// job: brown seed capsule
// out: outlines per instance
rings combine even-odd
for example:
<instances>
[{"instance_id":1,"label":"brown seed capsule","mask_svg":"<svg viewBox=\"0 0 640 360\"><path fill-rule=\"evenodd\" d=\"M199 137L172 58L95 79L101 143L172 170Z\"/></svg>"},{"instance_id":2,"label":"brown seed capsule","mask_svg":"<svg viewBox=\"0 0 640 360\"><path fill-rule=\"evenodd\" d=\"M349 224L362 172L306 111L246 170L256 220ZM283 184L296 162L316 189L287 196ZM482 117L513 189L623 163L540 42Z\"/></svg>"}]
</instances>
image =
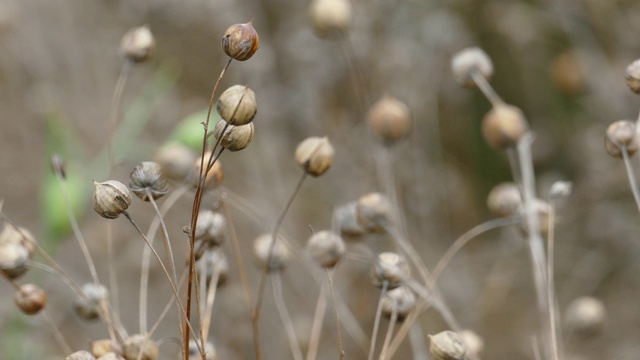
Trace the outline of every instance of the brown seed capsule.
<instances>
[{"instance_id":1,"label":"brown seed capsule","mask_svg":"<svg viewBox=\"0 0 640 360\"><path fill-rule=\"evenodd\" d=\"M466 347L466 355L469 355L470 358L480 358L480 356L484 350L484 341L479 335L474 332L470 330L462 330L460 333L463 339L464 343Z\"/></svg>"},{"instance_id":2,"label":"brown seed capsule","mask_svg":"<svg viewBox=\"0 0 640 360\"><path fill-rule=\"evenodd\" d=\"M96 358L88 352L83 350L81 351L77 351L65 358L67 360L96 360Z\"/></svg>"},{"instance_id":3,"label":"brown seed capsule","mask_svg":"<svg viewBox=\"0 0 640 360\"><path fill-rule=\"evenodd\" d=\"M345 34L350 27L352 19L352 8L349 0L313 0L310 5L309 12L312 24L315 32L319 37L326 38L337 38Z\"/></svg>"},{"instance_id":4,"label":"brown seed capsule","mask_svg":"<svg viewBox=\"0 0 640 360\"><path fill-rule=\"evenodd\" d=\"M159 355L158 345L152 340L143 335L137 334L138 335L133 335L126 339L123 345L123 357L127 360L157 360Z\"/></svg>"},{"instance_id":5,"label":"brown seed capsule","mask_svg":"<svg viewBox=\"0 0 640 360\"><path fill-rule=\"evenodd\" d=\"M360 224L357 217L357 202L351 202L334 209L333 218L337 228L339 231L341 236L347 239L352 239L364 235L366 231Z\"/></svg>"},{"instance_id":6,"label":"brown seed capsule","mask_svg":"<svg viewBox=\"0 0 640 360\"><path fill-rule=\"evenodd\" d=\"M397 321L403 321L415 307L417 302L416 296L408 286L403 285L387 292L385 296L382 299L382 312L386 317L391 318L395 315L397 317Z\"/></svg>"},{"instance_id":7,"label":"brown seed capsule","mask_svg":"<svg viewBox=\"0 0 640 360\"><path fill-rule=\"evenodd\" d=\"M254 134L254 124L250 123L243 125L235 126L227 123L223 120L219 120L214 129L214 134L215 138L220 140L220 146L232 152L239 151L247 147L252 141Z\"/></svg>"},{"instance_id":8,"label":"brown seed capsule","mask_svg":"<svg viewBox=\"0 0 640 360\"><path fill-rule=\"evenodd\" d=\"M579 93L585 89L586 81L586 76L579 58L576 52L572 50L567 50L558 55L552 62L550 75L552 80L555 85L561 92L569 95L573 95Z\"/></svg>"},{"instance_id":9,"label":"brown seed capsule","mask_svg":"<svg viewBox=\"0 0 640 360\"><path fill-rule=\"evenodd\" d=\"M151 32L147 26L143 26L141 27L133 28L126 33L121 40L120 49L121 55L128 60L137 63L146 61L152 56L155 50L155 40Z\"/></svg>"},{"instance_id":10,"label":"brown seed capsule","mask_svg":"<svg viewBox=\"0 0 640 360\"><path fill-rule=\"evenodd\" d=\"M193 165L197 157L191 149L184 145L176 143L174 143L161 148L155 156L155 160L160 166L163 174L170 179L180 181L187 179L193 169Z\"/></svg>"},{"instance_id":11,"label":"brown seed capsule","mask_svg":"<svg viewBox=\"0 0 640 360\"><path fill-rule=\"evenodd\" d=\"M63 157L58 154L55 154L51 156L51 163L52 169L56 175L58 175L61 179L65 179L66 177L66 163Z\"/></svg>"},{"instance_id":12,"label":"brown seed capsule","mask_svg":"<svg viewBox=\"0 0 640 360\"><path fill-rule=\"evenodd\" d=\"M92 320L99 317L101 303L108 300L108 296L109 294L107 288L100 284L86 283L81 288L85 296L79 296L74 303L74 309L80 317L86 320Z\"/></svg>"},{"instance_id":13,"label":"brown seed capsule","mask_svg":"<svg viewBox=\"0 0 640 360\"><path fill-rule=\"evenodd\" d=\"M462 50L455 55L454 56L451 63L452 72L456 82L461 85L470 88L475 88L476 85L473 79L473 72L477 73L486 79L490 79L493 74L493 65L491 60L487 54L481 49L477 47L471 47Z\"/></svg>"},{"instance_id":14,"label":"brown seed capsule","mask_svg":"<svg viewBox=\"0 0 640 360\"><path fill-rule=\"evenodd\" d=\"M299 166L302 167L305 172L312 176L319 176L325 173L329 169L332 164L335 151L327 137L308 137L299 144L295 152L295 158Z\"/></svg>"},{"instance_id":15,"label":"brown seed capsule","mask_svg":"<svg viewBox=\"0 0 640 360\"><path fill-rule=\"evenodd\" d=\"M33 315L39 312L46 305L47 299L46 295L43 289L33 284L26 284L21 286L14 296L14 301L18 308L22 310L25 314L29 315Z\"/></svg>"},{"instance_id":16,"label":"brown seed capsule","mask_svg":"<svg viewBox=\"0 0 640 360\"><path fill-rule=\"evenodd\" d=\"M217 102L217 110L223 120L230 124L237 125L245 125L251 122L257 113L257 103L255 98L255 94L248 86L238 85L234 85L223 92Z\"/></svg>"},{"instance_id":17,"label":"brown seed capsule","mask_svg":"<svg viewBox=\"0 0 640 360\"><path fill-rule=\"evenodd\" d=\"M410 275L410 269L409 265L404 257L396 253L389 252L385 252L378 255L371 270L371 276L374 286L381 288L386 282L387 286L387 289L393 289L401 286Z\"/></svg>"},{"instance_id":18,"label":"brown seed capsule","mask_svg":"<svg viewBox=\"0 0 640 360\"><path fill-rule=\"evenodd\" d=\"M392 206L387 197L380 193L369 193L359 198L356 207L356 213L359 224L369 232L382 232L390 225L392 210Z\"/></svg>"},{"instance_id":19,"label":"brown seed capsule","mask_svg":"<svg viewBox=\"0 0 640 360\"><path fill-rule=\"evenodd\" d=\"M224 174L221 162L218 158L212 166L206 176L204 183L204 188L207 190L211 190L217 187L221 184L224 179ZM199 179L201 160L199 157L194 163L194 169L192 173L192 183L194 187L197 187ZM211 154L210 152L206 152L203 158L204 160L204 164L206 167L208 161Z\"/></svg>"},{"instance_id":20,"label":"brown seed capsule","mask_svg":"<svg viewBox=\"0 0 640 360\"><path fill-rule=\"evenodd\" d=\"M493 149L504 150L516 146L518 142L528 131L528 124L521 110L514 106L505 104L500 104L495 106L485 117L482 124L482 131L487 142Z\"/></svg>"},{"instance_id":21,"label":"brown seed capsule","mask_svg":"<svg viewBox=\"0 0 640 360\"><path fill-rule=\"evenodd\" d=\"M229 27L225 32L222 38L222 47L225 53L232 58L239 61L245 61L252 57L259 47L259 37L252 24L252 21L244 24L235 24Z\"/></svg>"},{"instance_id":22,"label":"brown seed capsule","mask_svg":"<svg viewBox=\"0 0 640 360\"><path fill-rule=\"evenodd\" d=\"M212 277L216 272L218 277L217 285L220 286L224 284L227 278L229 271L229 264L225 254L220 248L216 248L212 249L207 249L201 257L197 260L196 267L199 277L199 279L204 279L205 275L207 285L211 280Z\"/></svg>"},{"instance_id":23,"label":"brown seed capsule","mask_svg":"<svg viewBox=\"0 0 640 360\"><path fill-rule=\"evenodd\" d=\"M522 202L520 192L518 187L515 183L509 182L504 182L493 187L487 198L487 207L496 216L505 218L515 215L520 207Z\"/></svg>"},{"instance_id":24,"label":"brown seed capsule","mask_svg":"<svg viewBox=\"0 0 640 360\"><path fill-rule=\"evenodd\" d=\"M129 189L123 183L113 180L100 183L93 181L95 187L93 201L94 210L100 215L105 218L111 219L115 219L127 209L131 203L132 200Z\"/></svg>"},{"instance_id":25,"label":"brown seed capsule","mask_svg":"<svg viewBox=\"0 0 640 360\"><path fill-rule=\"evenodd\" d=\"M570 303L565 313L565 320L567 328L578 335L583 336L589 336L594 335L602 330L606 317L606 310L602 302L595 298L587 296L577 298Z\"/></svg>"},{"instance_id":26,"label":"brown seed capsule","mask_svg":"<svg viewBox=\"0 0 640 360\"><path fill-rule=\"evenodd\" d=\"M639 59L632 62L626 69L625 78L627 86L636 94L640 94L640 59Z\"/></svg>"},{"instance_id":27,"label":"brown seed capsule","mask_svg":"<svg viewBox=\"0 0 640 360\"><path fill-rule=\"evenodd\" d=\"M158 163L149 161L138 163L130 175L130 180L129 187L134 194L143 201L150 201L146 190L148 189L152 198L155 200L165 195L168 191L168 184L161 170L161 166Z\"/></svg>"},{"instance_id":28,"label":"brown seed capsule","mask_svg":"<svg viewBox=\"0 0 640 360\"><path fill-rule=\"evenodd\" d=\"M390 96L385 96L374 104L369 111L367 118L368 124L373 133L387 145L391 145L404 138L409 134L412 128L412 117L410 109L402 102Z\"/></svg>"},{"instance_id":29,"label":"brown seed capsule","mask_svg":"<svg viewBox=\"0 0 640 360\"><path fill-rule=\"evenodd\" d=\"M99 339L101 340L92 341L90 345L92 355L99 358L105 355L114 353L119 355L122 351L120 344L109 339Z\"/></svg>"},{"instance_id":30,"label":"brown seed capsule","mask_svg":"<svg viewBox=\"0 0 640 360\"><path fill-rule=\"evenodd\" d=\"M33 258L36 248L36 243L34 238L30 231L25 228L21 227L16 228L15 226L7 222L0 224L1 229L0 233L0 245L11 243L19 245L27 249L29 259Z\"/></svg>"},{"instance_id":31,"label":"brown seed capsule","mask_svg":"<svg viewBox=\"0 0 640 360\"><path fill-rule=\"evenodd\" d=\"M6 243L0 245L0 270L13 280L24 274L27 270L27 263L29 259L29 252L27 248L18 243Z\"/></svg>"},{"instance_id":32,"label":"brown seed capsule","mask_svg":"<svg viewBox=\"0 0 640 360\"><path fill-rule=\"evenodd\" d=\"M197 360L202 360L202 358L199 350L195 340L191 339L189 342L189 351L190 359ZM216 351L212 343L207 341L204 348L207 360L216 360L218 359Z\"/></svg>"},{"instance_id":33,"label":"brown seed capsule","mask_svg":"<svg viewBox=\"0 0 640 360\"><path fill-rule=\"evenodd\" d=\"M262 267L269 265L269 271L277 271L282 270L289 264L291 257L290 251L284 243L284 239L279 236L274 246L272 246L272 234L263 234L254 241L253 250L254 255Z\"/></svg>"},{"instance_id":34,"label":"brown seed capsule","mask_svg":"<svg viewBox=\"0 0 640 360\"><path fill-rule=\"evenodd\" d=\"M623 149L626 149L629 156L634 155L638 148L637 136L635 123L629 120L618 120L610 125L607 129L605 137L605 149L610 156L618 158L623 158Z\"/></svg>"},{"instance_id":35,"label":"brown seed capsule","mask_svg":"<svg viewBox=\"0 0 640 360\"><path fill-rule=\"evenodd\" d=\"M201 210L198 216L198 218L195 235L196 240L201 240L206 242L209 247L220 245L224 242L226 233L226 222L224 217L221 213L210 210Z\"/></svg>"},{"instance_id":36,"label":"brown seed capsule","mask_svg":"<svg viewBox=\"0 0 640 360\"><path fill-rule=\"evenodd\" d=\"M314 234L309 240L307 244L307 249L314 260L323 268L333 268L341 259L346 251L346 246L342 238L338 235L330 231L321 231Z\"/></svg>"},{"instance_id":37,"label":"brown seed capsule","mask_svg":"<svg viewBox=\"0 0 640 360\"><path fill-rule=\"evenodd\" d=\"M466 348L463 338L458 333L451 331L444 331L434 335L430 335L430 347L429 349L432 360L465 360Z\"/></svg>"}]
</instances>

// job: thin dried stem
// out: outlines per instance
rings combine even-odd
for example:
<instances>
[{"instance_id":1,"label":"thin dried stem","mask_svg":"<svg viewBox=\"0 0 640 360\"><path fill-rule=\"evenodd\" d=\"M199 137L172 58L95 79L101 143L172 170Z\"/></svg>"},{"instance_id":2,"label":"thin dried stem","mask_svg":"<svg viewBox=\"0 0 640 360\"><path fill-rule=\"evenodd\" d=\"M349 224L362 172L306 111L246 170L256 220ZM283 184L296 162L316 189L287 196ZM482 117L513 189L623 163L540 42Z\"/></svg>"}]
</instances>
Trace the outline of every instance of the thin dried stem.
<instances>
[{"instance_id":1,"label":"thin dried stem","mask_svg":"<svg viewBox=\"0 0 640 360\"><path fill-rule=\"evenodd\" d=\"M494 90L491 85L487 82L486 78L475 68L471 73L472 79L485 96L491 103L494 107L500 105L504 104L504 102Z\"/></svg>"},{"instance_id":2,"label":"thin dried stem","mask_svg":"<svg viewBox=\"0 0 640 360\"><path fill-rule=\"evenodd\" d=\"M220 278L220 267L214 267L212 276L207 285L208 286L206 300L206 305L204 313L203 327L203 333L202 338L205 342L207 340L212 318L212 314L215 297L217 292L218 282Z\"/></svg>"},{"instance_id":3,"label":"thin dried stem","mask_svg":"<svg viewBox=\"0 0 640 360\"><path fill-rule=\"evenodd\" d=\"M228 207L226 194L223 194L221 203L230 239L233 246L233 250L238 269L246 304L250 313L253 308L249 284L245 266L241 255L240 248L232 217Z\"/></svg>"},{"instance_id":4,"label":"thin dried stem","mask_svg":"<svg viewBox=\"0 0 640 360\"><path fill-rule=\"evenodd\" d=\"M158 318L152 326L148 333L151 335L157 330L159 326L162 321L166 316L171 307L175 301L175 297L170 297L165 307ZM182 287L183 284L186 279L187 275L187 269L185 268L181 277L178 284L178 287ZM182 345L181 340L180 342L179 341L181 347Z\"/></svg>"},{"instance_id":5,"label":"thin dried stem","mask_svg":"<svg viewBox=\"0 0 640 360\"><path fill-rule=\"evenodd\" d=\"M547 253L547 300L549 304L555 304L554 265L554 251L555 243L554 239L555 225L555 198L551 197L550 203L548 221ZM551 340L552 360L559 360L557 333L557 326L555 315L555 311L549 311L549 321Z\"/></svg>"},{"instance_id":6,"label":"thin dried stem","mask_svg":"<svg viewBox=\"0 0 640 360\"><path fill-rule=\"evenodd\" d=\"M336 326L338 343L339 357L340 360L344 360L345 355L342 342L341 327L341 319L337 301L336 299L331 272L328 268L326 272L330 290L335 311L336 319Z\"/></svg>"},{"instance_id":7,"label":"thin dried stem","mask_svg":"<svg viewBox=\"0 0 640 360\"><path fill-rule=\"evenodd\" d=\"M280 273L278 272L271 277L272 290L275 304L288 337L289 343L294 360L303 360L303 355L298 342L294 327L284 300Z\"/></svg>"},{"instance_id":8,"label":"thin dried stem","mask_svg":"<svg viewBox=\"0 0 640 360\"><path fill-rule=\"evenodd\" d=\"M395 307L392 312L390 322L386 333L385 338L381 352L379 358L380 360L384 359L390 343L391 341L395 326L398 320L398 315L397 310Z\"/></svg>"},{"instance_id":9,"label":"thin dried stem","mask_svg":"<svg viewBox=\"0 0 640 360\"><path fill-rule=\"evenodd\" d=\"M107 149L110 167L113 167L115 163L113 153L113 144L118 113L121 98L130 70L132 67L133 63L127 60L123 65L114 90L112 97L108 120L108 140Z\"/></svg>"},{"instance_id":10,"label":"thin dried stem","mask_svg":"<svg viewBox=\"0 0 640 360\"><path fill-rule=\"evenodd\" d=\"M625 167L629 181L630 185L637 207L640 213L640 191L634 174L633 167L630 160L630 157L627 146L621 146L620 149L623 156Z\"/></svg>"},{"instance_id":11,"label":"thin dried stem","mask_svg":"<svg viewBox=\"0 0 640 360\"><path fill-rule=\"evenodd\" d=\"M70 347L64 338L63 334L61 332L47 311L44 308L41 313L46 323L50 327L58 345L61 347L64 353L69 354L73 352Z\"/></svg>"},{"instance_id":12,"label":"thin dried stem","mask_svg":"<svg viewBox=\"0 0 640 360\"><path fill-rule=\"evenodd\" d=\"M307 352L306 360L315 360L317 356L324 316L325 315L327 302L325 296L326 289L324 281L321 286L317 301L313 319L309 341L309 346Z\"/></svg>"},{"instance_id":13,"label":"thin dried stem","mask_svg":"<svg viewBox=\"0 0 640 360\"><path fill-rule=\"evenodd\" d=\"M382 310L382 300L386 294L388 289L388 281L384 280L382 286L380 296L378 302L377 309L375 314L374 325L371 338L371 342L369 351L368 356L368 360L373 360L374 356L377 337L380 321Z\"/></svg>"}]
</instances>

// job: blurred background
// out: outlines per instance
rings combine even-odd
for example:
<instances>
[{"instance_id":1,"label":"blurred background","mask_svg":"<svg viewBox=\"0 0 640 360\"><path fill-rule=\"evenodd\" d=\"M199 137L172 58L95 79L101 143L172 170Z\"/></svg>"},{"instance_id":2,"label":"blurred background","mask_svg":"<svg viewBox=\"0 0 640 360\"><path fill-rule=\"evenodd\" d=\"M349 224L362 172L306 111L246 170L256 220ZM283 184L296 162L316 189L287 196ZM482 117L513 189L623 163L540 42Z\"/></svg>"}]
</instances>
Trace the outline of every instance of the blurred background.
<instances>
[{"instance_id":1,"label":"blurred background","mask_svg":"<svg viewBox=\"0 0 640 360\"><path fill-rule=\"evenodd\" d=\"M48 161L53 152L65 156L73 202L102 279L107 279L106 221L95 214L91 206L91 180L115 179L127 183L130 170L140 161L152 159L158 149L169 141L202 136L198 126L185 125L189 115L206 110L213 84L227 61L219 42L227 26L252 20L260 36L260 50L247 62L232 62L217 93L234 84L246 84L255 91L258 103L253 144L239 153L223 153L224 187L204 199L211 207L222 193L247 205L251 212L232 210L254 296L260 272L250 254L253 238L270 231L301 173L292 155L298 143L308 136L328 136L337 150L333 166L323 177L307 179L284 223L282 234L302 249L312 229L330 229L333 208L373 191L385 191L385 180L391 172L410 240L427 266L433 267L450 244L468 229L492 218L484 202L491 187L511 178L506 156L487 147L479 126L490 105L479 91L458 87L450 72L451 56L467 46L479 46L489 54L496 68L491 83L504 100L523 109L536 136L533 147L539 197L547 198L551 184L559 179L574 182L574 192L558 210L556 262L557 306L562 313L573 299L587 294L603 301L608 313L602 332L583 340L562 329L562 351L568 359L637 359L639 346L640 250L637 213L622 161L607 156L602 142L607 125L618 119L636 120L640 101L624 84L625 67L640 56L640 2L626 0L484 1L462 0L438 1L353 1L353 25L342 41L317 38L310 24L307 2L284 1L126 0L0 0L0 193L4 213L33 234L79 284L91 279L69 226ZM514 228L484 233L456 257L438 284L459 322L484 338L486 359L534 359L531 338L539 323L525 238ZM380 290L371 286L368 274L374 254L393 248L391 239L380 234L349 243L351 255L335 272L335 289L351 309L365 333L370 336ZM253 359L251 328L230 243L222 245L230 260L230 277L217 296L210 338L222 359ZM42 317L27 318L13 306L13 287L0 281L0 359L61 358L65 356ZM129 28L147 24L157 40L156 54L148 63L133 66L123 93L119 117L122 160L110 171L104 156L112 94L124 62L118 53L119 40ZM112 221L123 324L131 334L137 331L140 260L143 242L124 218ZM58 280L35 269L18 282L35 282L47 289L49 313L74 351L88 348L89 341L108 336L104 324L84 322L71 312L74 295ZM282 275L285 299L304 349L319 290L317 271L302 254ZM397 97L411 108L415 126L406 141L384 149L366 128L366 109L385 94ZM264 359L290 359L289 347L271 296L267 296L261 325ZM181 199L166 217L178 259L184 259L186 237L182 230L190 220L192 194ZM155 320L172 293L153 259L148 317ZM180 347L175 341L177 316L173 310L153 338L161 342L162 359L174 358ZM318 359L337 358L334 317L327 313ZM424 337L447 329L439 315L431 309L419 318ZM146 229L154 216L150 205L135 199L129 213ZM348 359L366 359L366 353L345 333L345 349ZM411 349L406 340L395 358L411 359Z\"/></svg>"}]
</instances>

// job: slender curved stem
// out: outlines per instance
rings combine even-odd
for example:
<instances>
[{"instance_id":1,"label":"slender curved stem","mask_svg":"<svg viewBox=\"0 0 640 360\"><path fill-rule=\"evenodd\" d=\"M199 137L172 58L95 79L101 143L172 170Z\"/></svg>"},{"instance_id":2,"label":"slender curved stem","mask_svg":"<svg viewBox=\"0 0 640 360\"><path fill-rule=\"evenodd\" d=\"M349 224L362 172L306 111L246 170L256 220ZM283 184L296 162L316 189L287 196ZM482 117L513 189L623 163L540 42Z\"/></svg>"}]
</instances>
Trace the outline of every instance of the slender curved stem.
<instances>
[{"instance_id":1,"label":"slender curved stem","mask_svg":"<svg viewBox=\"0 0 640 360\"><path fill-rule=\"evenodd\" d=\"M122 94L131 68L133 64L131 61L125 61L122 68L113 92L108 121L108 141L107 148L110 167L114 167L115 161L113 154L113 143L119 107Z\"/></svg>"},{"instance_id":2,"label":"slender curved stem","mask_svg":"<svg viewBox=\"0 0 640 360\"><path fill-rule=\"evenodd\" d=\"M294 360L303 360L303 355L301 350L299 344L291 318L284 300L280 273L277 271L271 279L272 288L275 304L288 337L291 350Z\"/></svg>"},{"instance_id":3,"label":"slender curved stem","mask_svg":"<svg viewBox=\"0 0 640 360\"><path fill-rule=\"evenodd\" d=\"M625 166L630 185L637 207L640 213L640 191L633 171L633 167L631 163L629 154L627 146L621 146L621 153L622 153Z\"/></svg>"},{"instance_id":4,"label":"slender curved stem","mask_svg":"<svg viewBox=\"0 0 640 360\"><path fill-rule=\"evenodd\" d=\"M325 296L326 287L324 281L321 286L317 301L313 319L309 341L309 345L307 353L306 360L315 360L317 356L318 349L320 340L321 331L327 303Z\"/></svg>"},{"instance_id":5,"label":"slender curved stem","mask_svg":"<svg viewBox=\"0 0 640 360\"><path fill-rule=\"evenodd\" d=\"M341 327L341 321L339 309L335 294L331 272L328 268L326 271L329 286L335 311L336 317L336 326L338 343L339 357L340 360L344 360L345 355L342 342Z\"/></svg>"},{"instance_id":6,"label":"slender curved stem","mask_svg":"<svg viewBox=\"0 0 640 360\"><path fill-rule=\"evenodd\" d=\"M472 79L485 96L491 103L494 107L499 105L504 104L504 102L495 91L492 87L487 81L485 77L476 69L471 72Z\"/></svg>"},{"instance_id":7,"label":"slender curved stem","mask_svg":"<svg viewBox=\"0 0 640 360\"><path fill-rule=\"evenodd\" d=\"M390 321L386 334L382 349L379 358L380 360L384 359L390 343L394 330L396 324L398 320L398 315L397 310L395 307L392 312Z\"/></svg>"},{"instance_id":8,"label":"slender curved stem","mask_svg":"<svg viewBox=\"0 0 640 360\"><path fill-rule=\"evenodd\" d=\"M386 295L388 288L388 281L384 280L382 286L381 293L379 299L376 312L374 321L374 325L371 338L371 342L368 356L368 360L373 360L378 332L380 321L382 309L382 300Z\"/></svg>"}]
</instances>

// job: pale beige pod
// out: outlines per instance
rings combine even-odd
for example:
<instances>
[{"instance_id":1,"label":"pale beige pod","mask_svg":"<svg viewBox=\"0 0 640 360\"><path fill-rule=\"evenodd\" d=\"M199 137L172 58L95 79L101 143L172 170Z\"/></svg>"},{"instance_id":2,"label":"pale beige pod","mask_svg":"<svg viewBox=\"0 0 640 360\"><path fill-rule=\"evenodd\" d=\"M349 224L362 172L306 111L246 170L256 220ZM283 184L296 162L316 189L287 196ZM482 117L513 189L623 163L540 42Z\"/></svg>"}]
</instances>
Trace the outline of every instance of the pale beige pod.
<instances>
[{"instance_id":1,"label":"pale beige pod","mask_svg":"<svg viewBox=\"0 0 640 360\"><path fill-rule=\"evenodd\" d=\"M582 336L590 336L599 333L603 328L606 317L606 309L603 303L599 300L593 297L588 296L584 296L575 299L570 303L565 312L565 322L568 329L575 334Z\"/></svg>"},{"instance_id":2,"label":"pale beige pod","mask_svg":"<svg viewBox=\"0 0 640 360\"><path fill-rule=\"evenodd\" d=\"M494 215L504 218L514 216L521 206L522 202L519 188L514 182L503 182L493 187L489 193L487 200L487 207Z\"/></svg>"},{"instance_id":3,"label":"pale beige pod","mask_svg":"<svg viewBox=\"0 0 640 360\"><path fill-rule=\"evenodd\" d=\"M92 354L87 351L81 350L83 351L78 351L73 353L65 358L65 360L96 360L96 359Z\"/></svg>"},{"instance_id":4,"label":"pale beige pod","mask_svg":"<svg viewBox=\"0 0 640 360\"><path fill-rule=\"evenodd\" d=\"M359 223L367 232L382 232L391 224L392 206L390 202L386 196L376 192L367 194L359 198L356 205L356 215Z\"/></svg>"},{"instance_id":5,"label":"pale beige pod","mask_svg":"<svg viewBox=\"0 0 640 360\"><path fill-rule=\"evenodd\" d=\"M115 219L129 207L132 201L130 192L126 185L118 181L112 180L99 183L95 181L93 182L95 187L93 201L94 210L102 217L110 219Z\"/></svg>"},{"instance_id":6,"label":"pale beige pod","mask_svg":"<svg viewBox=\"0 0 640 360\"><path fill-rule=\"evenodd\" d=\"M137 63L146 61L152 56L155 51L155 40L150 30L146 25L141 27L133 28L126 33L123 37L120 44L120 52L126 59Z\"/></svg>"},{"instance_id":7,"label":"pale beige pod","mask_svg":"<svg viewBox=\"0 0 640 360\"><path fill-rule=\"evenodd\" d=\"M406 285L402 285L387 292L382 299L382 312L386 317L390 318L395 314L397 321L403 321L415 307L417 303L417 299L416 296L410 288Z\"/></svg>"},{"instance_id":8,"label":"pale beige pod","mask_svg":"<svg viewBox=\"0 0 640 360\"><path fill-rule=\"evenodd\" d=\"M5 243L0 245L0 270L11 279L16 279L27 271L27 263L29 259L29 252L26 247L19 243Z\"/></svg>"},{"instance_id":9,"label":"pale beige pod","mask_svg":"<svg viewBox=\"0 0 640 360\"><path fill-rule=\"evenodd\" d=\"M429 335L430 343L429 352L430 350L431 360L465 360L466 348L463 337L457 333L452 331L444 331L434 335Z\"/></svg>"},{"instance_id":10,"label":"pale beige pod","mask_svg":"<svg viewBox=\"0 0 640 360\"><path fill-rule=\"evenodd\" d=\"M346 246L343 240L339 235L334 233L331 231L321 231L312 235L307 244L307 250L318 265L324 268L333 268L342 258L346 251Z\"/></svg>"},{"instance_id":11,"label":"pale beige pod","mask_svg":"<svg viewBox=\"0 0 640 360\"><path fill-rule=\"evenodd\" d=\"M368 112L367 119L368 125L372 132L386 145L391 145L407 137L412 129L413 123L411 111L408 106L399 100L391 96L384 96L373 105Z\"/></svg>"},{"instance_id":12,"label":"pale beige pod","mask_svg":"<svg viewBox=\"0 0 640 360\"><path fill-rule=\"evenodd\" d=\"M640 94L640 58L630 63L626 69L625 76L626 83L630 90L637 94Z\"/></svg>"},{"instance_id":13,"label":"pale beige pod","mask_svg":"<svg viewBox=\"0 0 640 360\"><path fill-rule=\"evenodd\" d=\"M124 341L122 355L127 360L157 360L159 356L159 351L157 343L143 335L138 334L131 336Z\"/></svg>"},{"instance_id":14,"label":"pale beige pod","mask_svg":"<svg viewBox=\"0 0 640 360\"><path fill-rule=\"evenodd\" d=\"M220 146L228 150L233 152L242 150L250 144L254 135L254 123L249 123L245 125L237 125L237 126L229 124L223 120L219 120L214 127L214 137L220 141Z\"/></svg>"},{"instance_id":15,"label":"pale beige pod","mask_svg":"<svg viewBox=\"0 0 640 360\"><path fill-rule=\"evenodd\" d=\"M220 245L225 242L226 234L226 220L222 214L208 209L199 211L195 234L195 239L205 241L209 247Z\"/></svg>"},{"instance_id":16,"label":"pale beige pod","mask_svg":"<svg viewBox=\"0 0 640 360\"><path fill-rule=\"evenodd\" d=\"M74 310L80 317L86 320L92 320L98 318L100 311L100 307L102 302L108 301L109 292L107 288L101 284L89 283L85 283L81 289L85 296L78 296L74 303Z\"/></svg>"},{"instance_id":17,"label":"pale beige pod","mask_svg":"<svg viewBox=\"0 0 640 360\"><path fill-rule=\"evenodd\" d=\"M135 166L130 175L129 188L137 197L144 201L151 201L147 193L147 188L153 200L158 199L163 196L168 192L168 183L158 163L150 161L144 161Z\"/></svg>"},{"instance_id":18,"label":"pale beige pod","mask_svg":"<svg viewBox=\"0 0 640 360\"><path fill-rule=\"evenodd\" d=\"M319 176L325 173L332 165L335 151L327 137L308 137L299 144L295 152L295 158L299 166L302 167L305 172L312 176Z\"/></svg>"},{"instance_id":19,"label":"pale beige pod","mask_svg":"<svg viewBox=\"0 0 640 360\"><path fill-rule=\"evenodd\" d=\"M375 260L371 270L371 276L374 286L381 288L385 286L385 282L388 289L393 289L402 285L410 276L410 268L408 263L403 256L392 252L385 252L379 254Z\"/></svg>"},{"instance_id":20,"label":"pale beige pod","mask_svg":"<svg viewBox=\"0 0 640 360\"><path fill-rule=\"evenodd\" d=\"M352 18L352 6L348 0L313 0L310 5L309 10L310 18L315 32L319 37L326 38L337 38L345 34L351 26Z\"/></svg>"},{"instance_id":21,"label":"pale beige pod","mask_svg":"<svg viewBox=\"0 0 640 360\"><path fill-rule=\"evenodd\" d=\"M515 147L520 139L528 132L529 127L522 111L518 108L514 106L505 104L498 104L489 111L484 118L482 124L482 131L485 138L490 147L499 150L504 150Z\"/></svg>"},{"instance_id":22,"label":"pale beige pod","mask_svg":"<svg viewBox=\"0 0 640 360\"><path fill-rule=\"evenodd\" d=\"M467 350L466 353L469 357L480 358L480 356L484 350L484 341L478 334L471 330L465 329L460 332L465 344Z\"/></svg>"},{"instance_id":23,"label":"pale beige pod","mask_svg":"<svg viewBox=\"0 0 640 360\"><path fill-rule=\"evenodd\" d=\"M219 114L223 120L230 124L237 125L245 125L251 122L257 113L257 104L255 94L248 86L240 85L234 85L224 91L218 99L216 107Z\"/></svg>"},{"instance_id":24,"label":"pale beige pod","mask_svg":"<svg viewBox=\"0 0 640 360\"><path fill-rule=\"evenodd\" d=\"M193 169L193 165L197 157L193 151L186 146L178 143L174 143L163 147L157 152L154 159L161 167L162 173L169 179L181 181L187 179Z\"/></svg>"},{"instance_id":25,"label":"pale beige pod","mask_svg":"<svg viewBox=\"0 0 640 360\"><path fill-rule=\"evenodd\" d=\"M287 246L284 244L284 240L282 237L278 237L274 245L272 247L272 234L266 233L255 239L253 246L253 251L254 255L262 267L268 266L268 271L278 271L282 270L290 263L291 257L291 253Z\"/></svg>"},{"instance_id":26,"label":"pale beige pod","mask_svg":"<svg viewBox=\"0 0 640 360\"><path fill-rule=\"evenodd\" d=\"M617 158L623 158L623 148L626 149L629 156L634 155L638 148L638 144L636 124L632 121L628 120L619 120L609 125L607 129L605 137L605 149L610 156Z\"/></svg>"},{"instance_id":27,"label":"pale beige pod","mask_svg":"<svg viewBox=\"0 0 640 360\"><path fill-rule=\"evenodd\" d=\"M351 239L355 239L365 234L366 231L359 222L357 216L357 202L351 202L338 207L334 210L332 218L335 223L334 226L339 232L342 237L348 240Z\"/></svg>"},{"instance_id":28,"label":"pale beige pod","mask_svg":"<svg viewBox=\"0 0 640 360\"><path fill-rule=\"evenodd\" d=\"M451 62L451 67L454 78L458 84L470 88L475 88L475 83L472 76L474 72L476 72L487 80L490 79L493 73L493 65L491 60L487 54L481 49L477 47L470 47L462 50L455 54Z\"/></svg>"}]
</instances>

